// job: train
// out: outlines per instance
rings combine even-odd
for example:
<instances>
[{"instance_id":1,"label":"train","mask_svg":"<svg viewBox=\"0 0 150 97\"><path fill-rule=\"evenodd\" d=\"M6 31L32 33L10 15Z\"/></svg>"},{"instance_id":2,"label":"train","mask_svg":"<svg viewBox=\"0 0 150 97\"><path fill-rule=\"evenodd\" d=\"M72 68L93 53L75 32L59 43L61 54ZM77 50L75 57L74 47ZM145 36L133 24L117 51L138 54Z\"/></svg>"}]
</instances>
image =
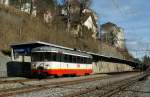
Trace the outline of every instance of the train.
<instances>
[{"instance_id":1,"label":"train","mask_svg":"<svg viewBox=\"0 0 150 97\"><path fill-rule=\"evenodd\" d=\"M42 46L44 47L40 47L34 48L31 52L31 69L32 75L52 76L62 76L66 75L79 76L88 75L92 73L92 68L93 64L92 63L92 57L91 55L84 52L78 51L76 50L72 50L60 48L47 46Z\"/></svg>"}]
</instances>

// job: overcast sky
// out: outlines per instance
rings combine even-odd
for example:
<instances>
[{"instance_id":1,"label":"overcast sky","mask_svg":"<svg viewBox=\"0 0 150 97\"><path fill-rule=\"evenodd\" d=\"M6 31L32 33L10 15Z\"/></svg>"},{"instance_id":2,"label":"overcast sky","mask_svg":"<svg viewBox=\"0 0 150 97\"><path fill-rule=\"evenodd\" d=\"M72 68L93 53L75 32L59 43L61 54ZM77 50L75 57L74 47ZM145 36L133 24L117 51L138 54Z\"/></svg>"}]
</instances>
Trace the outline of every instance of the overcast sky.
<instances>
[{"instance_id":1,"label":"overcast sky","mask_svg":"<svg viewBox=\"0 0 150 97\"><path fill-rule=\"evenodd\" d=\"M99 17L98 23L102 24L110 21L111 22L112 22L123 28L125 32L125 37L127 46L130 50L131 51L131 49L141 50L142 49L150 49L150 0L93 0L91 7L97 14ZM131 53L135 56L136 55L139 57L143 56L145 54L149 54L150 56L150 52L142 52L144 51L138 52L132 51Z\"/></svg>"}]
</instances>

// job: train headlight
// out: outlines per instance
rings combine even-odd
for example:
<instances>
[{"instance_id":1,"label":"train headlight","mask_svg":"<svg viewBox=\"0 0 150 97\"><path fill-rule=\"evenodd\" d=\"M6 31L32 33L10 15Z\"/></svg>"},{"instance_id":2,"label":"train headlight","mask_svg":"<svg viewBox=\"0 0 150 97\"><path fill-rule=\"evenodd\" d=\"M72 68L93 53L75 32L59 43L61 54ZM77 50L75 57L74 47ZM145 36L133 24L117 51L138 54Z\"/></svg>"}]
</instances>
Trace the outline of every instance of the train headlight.
<instances>
[{"instance_id":1,"label":"train headlight","mask_svg":"<svg viewBox=\"0 0 150 97\"><path fill-rule=\"evenodd\" d=\"M48 64L44 65L47 67L50 65Z\"/></svg>"}]
</instances>

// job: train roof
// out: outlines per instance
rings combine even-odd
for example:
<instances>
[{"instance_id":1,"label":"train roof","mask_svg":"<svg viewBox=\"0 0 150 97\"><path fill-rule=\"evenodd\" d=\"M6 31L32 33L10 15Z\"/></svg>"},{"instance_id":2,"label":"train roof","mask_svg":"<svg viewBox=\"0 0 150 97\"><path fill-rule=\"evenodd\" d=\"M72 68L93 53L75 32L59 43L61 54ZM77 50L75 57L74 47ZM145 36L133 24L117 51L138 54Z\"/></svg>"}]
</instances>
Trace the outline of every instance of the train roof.
<instances>
[{"instance_id":1,"label":"train roof","mask_svg":"<svg viewBox=\"0 0 150 97\"><path fill-rule=\"evenodd\" d=\"M32 49L31 53L32 51L32 53L35 52L56 52L70 55L80 56L92 58L92 56L91 55L84 52L83 52L72 50L60 48L48 46L41 46L43 47L39 47Z\"/></svg>"}]
</instances>

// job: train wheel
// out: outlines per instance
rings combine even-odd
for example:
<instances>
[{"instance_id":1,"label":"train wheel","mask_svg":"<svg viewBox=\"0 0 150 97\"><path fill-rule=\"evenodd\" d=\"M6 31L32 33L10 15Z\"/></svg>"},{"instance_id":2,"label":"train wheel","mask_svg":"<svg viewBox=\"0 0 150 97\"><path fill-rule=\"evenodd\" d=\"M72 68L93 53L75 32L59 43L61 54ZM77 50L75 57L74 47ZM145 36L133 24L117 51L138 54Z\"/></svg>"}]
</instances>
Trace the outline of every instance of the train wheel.
<instances>
[{"instance_id":1,"label":"train wheel","mask_svg":"<svg viewBox=\"0 0 150 97\"><path fill-rule=\"evenodd\" d=\"M48 74L46 73L39 73L38 75L38 79L42 79L47 78Z\"/></svg>"},{"instance_id":2,"label":"train wheel","mask_svg":"<svg viewBox=\"0 0 150 97\"><path fill-rule=\"evenodd\" d=\"M91 75L89 73L85 73L85 76Z\"/></svg>"},{"instance_id":3,"label":"train wheel","mask_svg":"<svg viewBox=\"0 0 150 97\"><path fill-rule=\"evenodd\" d=\"M59 78L63 76L61 75L54 75L55 78Z\"/></svg>"}]
</instances>

